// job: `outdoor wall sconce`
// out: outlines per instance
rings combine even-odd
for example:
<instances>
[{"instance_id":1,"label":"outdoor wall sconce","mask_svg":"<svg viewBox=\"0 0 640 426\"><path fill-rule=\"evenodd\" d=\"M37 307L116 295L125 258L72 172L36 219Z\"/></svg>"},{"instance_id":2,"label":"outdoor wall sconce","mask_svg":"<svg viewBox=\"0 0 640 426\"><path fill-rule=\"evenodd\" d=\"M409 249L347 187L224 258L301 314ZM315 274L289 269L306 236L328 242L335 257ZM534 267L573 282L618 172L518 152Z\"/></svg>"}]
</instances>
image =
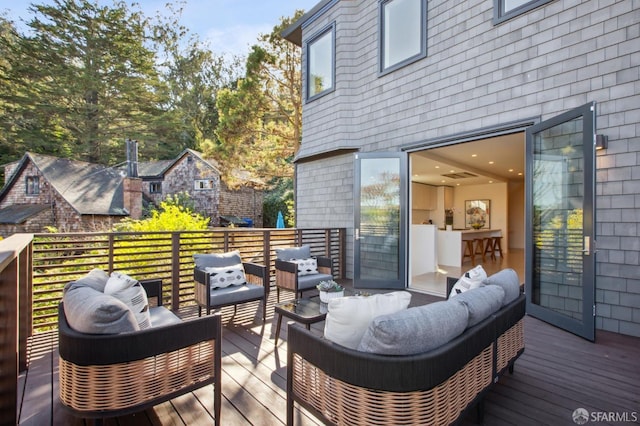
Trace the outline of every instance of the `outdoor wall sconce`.
<instances>
[{"instance_id":1,"label":"outdoor wall sconce","mask_svg":"<svg viewBox=\"0 0 640 426\"><path fill-rule=\"evenodd\" d=\"M604 135L597 134L596 136L595 147L596 150L600 150L607 149L608 147L608 136Z\"/></svg>"}]
</instances>

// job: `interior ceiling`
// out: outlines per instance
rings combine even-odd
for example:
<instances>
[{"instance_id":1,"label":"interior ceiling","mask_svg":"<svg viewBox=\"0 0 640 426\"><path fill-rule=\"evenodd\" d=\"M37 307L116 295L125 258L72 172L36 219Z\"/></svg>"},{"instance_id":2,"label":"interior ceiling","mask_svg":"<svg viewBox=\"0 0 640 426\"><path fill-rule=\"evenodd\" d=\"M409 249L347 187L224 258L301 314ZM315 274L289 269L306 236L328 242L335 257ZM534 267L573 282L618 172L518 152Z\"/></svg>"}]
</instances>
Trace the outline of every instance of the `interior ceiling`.
<instances>
[{"instance_id":1,"label":"interior ceiling","mask_svg":"<svg viewBox=\"0 0 640 426\"><path fill-rule=\"evenodd\" d=\"M490 138L423 150L411 154L412 181L437 186L456 186L486 184L499 182L524 181L525 164L524 133L515 133Z\"/></svg>"}]
</instances>

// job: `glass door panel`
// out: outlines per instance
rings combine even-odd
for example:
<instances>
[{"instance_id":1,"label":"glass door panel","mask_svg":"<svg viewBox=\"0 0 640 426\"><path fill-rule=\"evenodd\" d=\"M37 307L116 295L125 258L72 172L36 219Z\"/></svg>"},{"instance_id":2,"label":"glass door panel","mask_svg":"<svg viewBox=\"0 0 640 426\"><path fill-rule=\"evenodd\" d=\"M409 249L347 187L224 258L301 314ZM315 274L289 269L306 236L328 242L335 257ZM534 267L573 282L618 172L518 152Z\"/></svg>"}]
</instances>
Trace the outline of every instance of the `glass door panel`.
<instances>
[{"instance_id":1,"label":"glass door panel","mask_svg":"<svg viewBox=\"0 0 640 426\"><path fill-rule=\"evenodd\" d=\"M406 153L368 153L355 155L355 186L354 288L406 288L406 202L407 197L406 168Z\"/></svg>"},{"instance_id":2,"label":"glass door panel","mask_svg":"<svg viewBox=\"0 0 640 426\"><path fill-rule=\"evenodd\" d=\"M536 125L527 130L527 198L530 207L527 217L527 241L531 243L527 256L527 310L530 314L593 341L595 325L593 312L595 280L594 237L595 153L594 141L595 125L595 104L588 104L582 107Z\"/></svg>"}]
</instances>

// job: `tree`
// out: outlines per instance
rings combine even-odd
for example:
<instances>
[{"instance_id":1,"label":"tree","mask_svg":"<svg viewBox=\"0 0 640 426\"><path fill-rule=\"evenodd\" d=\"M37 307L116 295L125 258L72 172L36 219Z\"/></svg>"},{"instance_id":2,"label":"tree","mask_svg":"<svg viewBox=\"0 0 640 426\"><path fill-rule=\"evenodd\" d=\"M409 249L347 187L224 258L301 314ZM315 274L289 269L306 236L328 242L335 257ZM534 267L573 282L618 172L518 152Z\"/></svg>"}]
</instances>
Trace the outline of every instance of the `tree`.
<instances>
[{"instance_id":1,"label":"tree","mask_svg":"<svg viewBox=\"0 0 640 426\"><path fill-rule=\"evenodd\" d=\"M122 148L126 137L142 140L153 133L150 129L154 123L166 121L165 113L158 108L167 92L160 81L155 66L155 54L145 46L148 40L145 30L149 24L140 11L129 11L125 2L117 0L111 8L84 0L54 0L53 5L34 5L29 10L36 15L28 24L32 35L19 37L14 46L9 46L12 62L10 67L4 67L8 80L16 89L13 95L3 99L19 106L21 123L14 123L12 137L24 145L29 141L41 141L39 146L29 146L34 151L106 164L122 159L124 152Z\"/></svg>"},{"instance_id":2,"label":"tree","mask_svg":"<svg viewBox=\"0 0 640 426\"><path fill-rule=\"evenodd\" d=\"M299 11L291 18L281 18L280 24L275 26L271 34L261 36L258 44L253 46L247 59L245 76L238 81L234 89L224 89L219 92L216 103L219 115L219 121L216 131L218 141L211 141L203 146L204 155L216 158L221 163L225 182L232 187L245 183L261 181L267 183L274 178L283 177L291 178L293 174L291 159L299 147L301 135L301 109L300 52L298 47L282 39L280 33L303 13ZM236 174L238 170L244 171L243 175Z\"/></svg>"}]
</instances>

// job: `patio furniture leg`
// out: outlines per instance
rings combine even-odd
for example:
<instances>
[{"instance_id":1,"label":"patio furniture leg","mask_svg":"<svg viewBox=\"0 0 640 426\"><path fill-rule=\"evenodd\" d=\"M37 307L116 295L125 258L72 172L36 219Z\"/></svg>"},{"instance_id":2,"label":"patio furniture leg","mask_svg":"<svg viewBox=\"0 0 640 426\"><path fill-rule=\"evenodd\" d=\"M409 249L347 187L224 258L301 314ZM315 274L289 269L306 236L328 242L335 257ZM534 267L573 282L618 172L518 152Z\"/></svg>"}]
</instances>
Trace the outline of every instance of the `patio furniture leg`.
<instances>
[{"instance_id":1,"label":"patio furniture leg","mask_svg":"<svg viewBox=\"0 0 640 426\"><path fill-rule=\"evenodd\" d=\"M277 326L275 336L275 341L274 345L278 345L277 344L279 337L282 319L282 314L278 314Z\"/></svg>"}]
</instances>

